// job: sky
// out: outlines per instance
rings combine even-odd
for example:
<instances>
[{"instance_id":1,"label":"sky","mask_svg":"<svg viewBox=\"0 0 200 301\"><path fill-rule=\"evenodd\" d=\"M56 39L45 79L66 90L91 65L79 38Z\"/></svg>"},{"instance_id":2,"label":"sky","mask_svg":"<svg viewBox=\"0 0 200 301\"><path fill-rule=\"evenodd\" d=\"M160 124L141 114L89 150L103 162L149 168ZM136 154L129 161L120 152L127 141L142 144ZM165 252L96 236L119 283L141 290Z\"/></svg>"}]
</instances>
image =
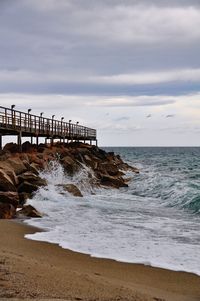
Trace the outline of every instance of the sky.
<instances>
[{"instance_id":1,"label":"sky","mask_svg":"<svg viewBox=\"0 0 200 301\"><path fill-rule=\"evenodd\" d=\"M100 0L0 0L0 105L8 107L14 103L18 110L27 111L29 107L35 115L44 112L45 118L55 114L57 119L64 117L67 122L70 118L74 123L78 121L83 125L97 129L99 146L200 146L200 0Z\"/></svg>"}]
</instances>

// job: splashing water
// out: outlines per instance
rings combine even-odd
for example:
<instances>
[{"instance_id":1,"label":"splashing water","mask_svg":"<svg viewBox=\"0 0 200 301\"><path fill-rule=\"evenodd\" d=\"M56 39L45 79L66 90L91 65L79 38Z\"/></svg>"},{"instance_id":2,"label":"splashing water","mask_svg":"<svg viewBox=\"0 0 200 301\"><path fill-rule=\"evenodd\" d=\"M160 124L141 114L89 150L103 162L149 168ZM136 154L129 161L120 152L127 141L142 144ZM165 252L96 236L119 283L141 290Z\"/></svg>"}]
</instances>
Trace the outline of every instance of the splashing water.
<instances>
[{"instance_id":1,"label":"splashing water","mask_svg":"<svg viewBox=\"0 0 200 301\"><path fill-rule=\"evenodd\" d=\"M122 261L140 263L176 270L182 270L195 273L200 275L200 261L199 257L200 231L200 149L191 149L179 148L175 149L163 148L118 148L107 150L117 152L130 164L135 165L141 169L141 173L137 175L130 174L133 178L128 188L123 188L118 190L108 189L95 189L95 196L90 193L94 188L90 181L95 179L92 171L84 165L82 170L73 177L67 176L59 162L54 162L50 168L42 174L48 181L48 186L40 189L30 203L39 210L46 214L42 219L31 219L26 222L30 224L42 228L47 231L25 236L28 238L56 243L62 247L99 257L110 258ZM56 184L73 183L79 187L84 194L84 198L74 197L57 187Z\"/></svg>"}]
</instances>

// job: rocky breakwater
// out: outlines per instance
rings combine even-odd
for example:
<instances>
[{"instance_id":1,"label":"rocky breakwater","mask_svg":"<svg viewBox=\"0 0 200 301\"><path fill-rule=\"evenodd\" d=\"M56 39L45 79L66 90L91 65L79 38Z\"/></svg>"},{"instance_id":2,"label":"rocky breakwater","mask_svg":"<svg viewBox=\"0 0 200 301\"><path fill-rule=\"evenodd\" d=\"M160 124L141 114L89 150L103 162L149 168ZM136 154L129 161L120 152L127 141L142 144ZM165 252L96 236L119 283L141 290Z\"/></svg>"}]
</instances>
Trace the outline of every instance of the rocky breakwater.
<instances>
[{"instance_id":1,"label":"rocky breakwater","mask_svg":"<svg viewBox=\"0 0 200 301\"><path fill-rule=\"evenodd\" d=\"M87 176L90 184L96 187L119 188L128 186L128 179L124 178L126 171L130 170L136 173L139 172L137 168L130 166L121 159L119 155L116 155L112 152L107 152L97 147L82 143L56 144L53 146L49 146L42 144L38 146L25 142L22 146L22 152L20 152L17 145L12 143L6 145L0 153L0 218L5 218L10 219L18 216L41 217L41 214L36 209L29 205L26 205L26 200L33 197L39 188L48 184L46 180L40 176L40 172L48 168L53 161L59 161L67 175L72 176L80 171L84 168L88 169ZM81 191L72 182L58 185L63 187L62 188L75 196L82 197Z\"/></svg>"}]
</instances>

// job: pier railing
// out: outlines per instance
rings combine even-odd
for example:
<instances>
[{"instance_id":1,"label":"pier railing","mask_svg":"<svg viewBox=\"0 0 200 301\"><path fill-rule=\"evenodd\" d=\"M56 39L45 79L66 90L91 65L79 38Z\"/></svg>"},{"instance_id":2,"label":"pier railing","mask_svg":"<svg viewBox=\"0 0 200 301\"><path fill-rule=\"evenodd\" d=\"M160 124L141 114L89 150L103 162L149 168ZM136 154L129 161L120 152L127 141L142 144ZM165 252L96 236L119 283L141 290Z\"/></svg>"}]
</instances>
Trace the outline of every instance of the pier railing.
<instances>
[{"instance_id":1,"label":"pier railing","mask_svg":"<svg viewBox=\"0 0 200 301\"><path fill-rule=\"evenodd\" d=\"M76 124L69 122L65 122L62 120L57 120L53 118L46 118L42 116L39 116L31 114L0 106L0 134L3 135L15 134L20 132L22 136L34 136L50 138L58 138L80 140L96 140L96 130Z\"/></svg>"}]
</instances>

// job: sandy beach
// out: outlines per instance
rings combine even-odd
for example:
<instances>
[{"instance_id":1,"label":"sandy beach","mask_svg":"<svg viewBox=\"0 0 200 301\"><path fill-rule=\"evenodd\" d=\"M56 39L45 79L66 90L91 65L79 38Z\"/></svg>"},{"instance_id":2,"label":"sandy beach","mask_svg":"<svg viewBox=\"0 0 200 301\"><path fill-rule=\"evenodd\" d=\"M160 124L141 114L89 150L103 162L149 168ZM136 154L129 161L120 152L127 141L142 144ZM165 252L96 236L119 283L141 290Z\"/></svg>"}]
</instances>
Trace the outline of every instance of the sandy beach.
<instances>
[{"instance_id":1,"label":"sandy beach","mask_svg":"<svg viewBox=\"0 0 200 301\"><path fill-rule=\"evenodd\" d=\"M24 238L25 233L34 233L36 229L26 225L12 221L0 220L0 235L1 239L0 248L0 301L4 298L15 298L22 299L26 298L45 299L84 300L128 300L143 301L147 300L166 301L195 301L200 300L200 277L192 274L181 272L175 272L162 269L148 267L143 265L122 263L111 260L92 258L90 256L63 249L56 245L43 242L32 241Z\"/></svg>"}]
</instances>

